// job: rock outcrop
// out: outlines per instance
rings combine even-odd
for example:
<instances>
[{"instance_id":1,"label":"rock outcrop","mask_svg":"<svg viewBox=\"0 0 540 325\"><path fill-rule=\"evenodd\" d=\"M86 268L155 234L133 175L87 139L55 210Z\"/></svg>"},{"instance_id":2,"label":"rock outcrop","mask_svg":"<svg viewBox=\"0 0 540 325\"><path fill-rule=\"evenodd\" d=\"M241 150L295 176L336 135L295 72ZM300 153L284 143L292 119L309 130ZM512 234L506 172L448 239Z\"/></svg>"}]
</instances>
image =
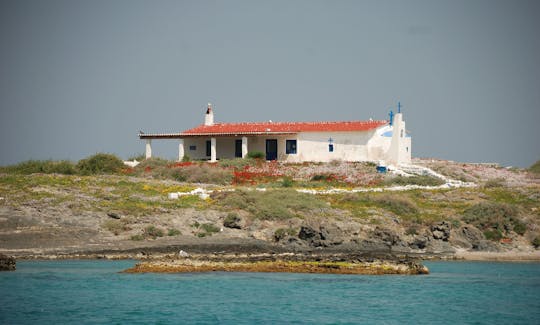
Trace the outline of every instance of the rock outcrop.
<instances>
[{"instance_id":1,"label":"rock outcrop","mask_svg":"<svg viewBox=\"0 0 540 325\"><path fill-rule=\"evenodd\" d=\"M0 271L15 271L16 269L16 262L15 258L9 256L3 255L5 254L0 254Z\"/></svg>"}]
</instances>

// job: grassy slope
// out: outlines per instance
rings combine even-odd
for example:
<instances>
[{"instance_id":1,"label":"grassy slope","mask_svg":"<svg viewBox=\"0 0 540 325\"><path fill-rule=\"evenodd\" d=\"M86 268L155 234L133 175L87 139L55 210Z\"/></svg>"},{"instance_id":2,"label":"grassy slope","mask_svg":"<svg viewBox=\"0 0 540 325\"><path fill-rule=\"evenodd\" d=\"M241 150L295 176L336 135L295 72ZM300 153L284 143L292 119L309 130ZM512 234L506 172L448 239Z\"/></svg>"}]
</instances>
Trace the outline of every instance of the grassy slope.
<instances>
[{"instance_id":1,"label":"grassy slope","mask_svg":"<svg viewBox=\"0 0 540 325\"><path fill-rule=\"evenodd\" d=\"M215 210L223 214L239 214L250 220L266 220L285 221L292 218L308 219L313 218L335 219L350 218L362 223L378 225L388 217L397 219L405 229L428 226L436 222L446 220L456 227L470 221L483 230L499 229L505 234L522 225L526 225L525 234L531 239L536 237L540 228L540 189L536 184L509 188L500 182L485 182L486 186L473 189L469 188L424 191L420 190L386 193L352 193L325 195L313 195L296 192L295 188L315 187L319 188L332 187L373 186L376 179L380 185L393 183L371 171L370 165L362 164L351 165L325 164L277 165L238 161L224 161L213 167L204 164L189 164L170 168L170 162L156 160L147 162L134 170L129 170L128 174L82 176L78 175L38 174L25 175L11 172L0 174L0 204L16 208L29 205L43 208L60 207L75 215L85 210L101 214L114 213L123 216L122 222L111 220L101 226L116 234L130 228L124 223L137 224L142 217L189 208L199 210ZM202 177L216 184L225 183L222 178L225 173L228 181L242 180L241 184L231 186L237 191L216 193L206 200L202 200L195 196L183 196L176 200L167 199L167 194L171 192L187 192L201 185L190 183L180 183L169 178L179 177ZM357 173L358 185L345 180L343 174ZM204 185L211 189L223 189L224 185ZM267 191L254 191L253 187L267 187ZM491 204L490 209L482 209L482 204ZM414 181L431 182L429 178ZM316 172L306 173L307 167ZM480 215L471 216L471 210ZM238 175L238 171L249 173Z\"/></svg>"}]
</instances>

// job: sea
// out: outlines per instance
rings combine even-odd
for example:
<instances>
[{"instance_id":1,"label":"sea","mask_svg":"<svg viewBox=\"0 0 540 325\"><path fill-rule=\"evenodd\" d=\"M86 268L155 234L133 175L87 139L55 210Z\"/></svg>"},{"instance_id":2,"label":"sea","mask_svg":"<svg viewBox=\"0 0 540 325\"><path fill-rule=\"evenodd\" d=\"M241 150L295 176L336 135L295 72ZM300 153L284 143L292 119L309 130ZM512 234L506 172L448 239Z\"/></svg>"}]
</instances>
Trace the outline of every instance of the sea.
<instances>
[{"instance_id":1,"label":"sea","mask_svg":"<svg viewBox=\"0 0 540 325\"><path fill-rule=\"evenodd\" d=\"M137 261L77 260L56 261L18 261L16 272L0 272L0 324L540 324L540 263L444 262L425 262L432 273L418 276L387 275L381 276L274 273L230 273L222 272L179 274L128 274L119 272L134 265Z\"/></svg>"}]
</instances>

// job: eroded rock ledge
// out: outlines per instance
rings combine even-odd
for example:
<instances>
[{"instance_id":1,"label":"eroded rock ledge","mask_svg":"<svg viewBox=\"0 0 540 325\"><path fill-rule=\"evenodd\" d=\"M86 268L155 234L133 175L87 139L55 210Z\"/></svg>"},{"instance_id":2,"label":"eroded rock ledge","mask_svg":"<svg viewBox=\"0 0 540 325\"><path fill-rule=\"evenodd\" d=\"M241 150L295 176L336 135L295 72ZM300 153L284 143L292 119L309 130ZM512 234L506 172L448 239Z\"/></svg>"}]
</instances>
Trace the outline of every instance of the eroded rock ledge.
<instances>
[{"instance_id":1,"label":"eroded rock ledge","mask_svg":"<svg viewBox=\"0 0 540 325\"><path fill-rule=\"evenodd\" d=\"M362 258L347 256L312 256L289 254L283 254L275 256L224 256L217 258L199 256L195 257L171 257L140 262L133 267L124 271L126 273L184 273L220 271L225 272L272 272L305 273L346 274L361 274L372 275L395 274L405 274L412 275L429 273L428 268L415 260L409 259L402 259L386 260L378 258Z\"/></svg>"}]
</instances>

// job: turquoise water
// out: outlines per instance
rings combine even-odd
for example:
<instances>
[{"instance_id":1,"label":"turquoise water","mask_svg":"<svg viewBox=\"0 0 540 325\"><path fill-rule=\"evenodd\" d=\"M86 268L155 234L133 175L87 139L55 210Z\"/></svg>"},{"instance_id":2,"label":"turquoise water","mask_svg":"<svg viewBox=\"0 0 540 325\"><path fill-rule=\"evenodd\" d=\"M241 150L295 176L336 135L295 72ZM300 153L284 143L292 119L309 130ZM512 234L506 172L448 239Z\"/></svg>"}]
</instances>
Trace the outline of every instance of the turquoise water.
<instances>
[{"instance_id":1,"label":"turquoise water","mask_svg":"<svg viewBox=\"0 0 540 325\"><path fill-rule=\"evenodd\" d=\"M116 323L120 324L149 323L247 324L260 323L274 324L293 323L432 324L540 324L540 263L500 263L434 262L426 263L432 273L426 276L378 276L250 273L158 274L121 274L117 272L134 265L134 261L19 261L16 272L0 272L0 324L45 324Z\"/></svg>"}]
</instances>

